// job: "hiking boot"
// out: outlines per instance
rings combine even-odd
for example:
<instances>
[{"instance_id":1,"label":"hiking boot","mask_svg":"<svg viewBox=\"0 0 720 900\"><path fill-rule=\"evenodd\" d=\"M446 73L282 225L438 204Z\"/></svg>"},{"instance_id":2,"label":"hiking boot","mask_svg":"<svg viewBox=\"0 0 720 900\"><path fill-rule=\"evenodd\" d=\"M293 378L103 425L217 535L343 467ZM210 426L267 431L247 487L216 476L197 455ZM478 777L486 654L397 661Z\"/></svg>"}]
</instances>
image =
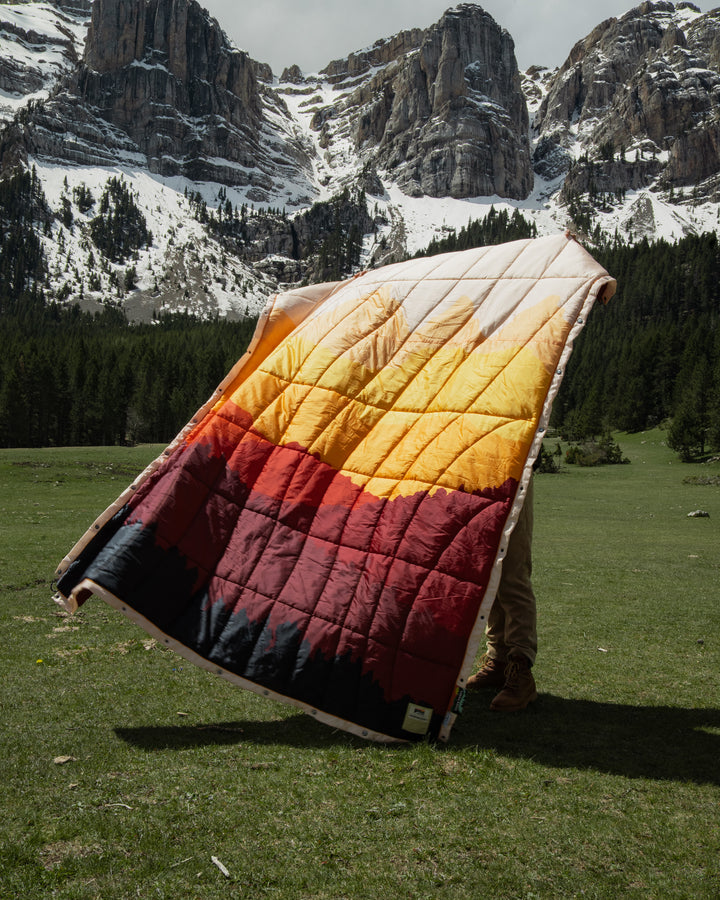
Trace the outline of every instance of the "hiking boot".
<instances>
[{"instance_id":1,"label":"hiking boot","mask_svg":"<svg viewBox=\"0 0 720 900\"><path fill-rule=\"evenodd\" d=\"M518 655L509 659L505 672L505 679L503 688L495 697L491 703L490 710L512 712L521 710L526 708L528 704L536 700L538 696L530 662L524 655Z\"/></svg>"},{"instance_id":2,"label":"hiking boot","mask_svg":"<svg viewBox=\"0 0 720 900\"><path fill-rule=\"evenodd\" d=\"M505 683L505 672L507 664L506 660L501 660L490 658L487 654L482 657L480 669L473 675L468 680L466 687L471 690L480 690L488 688L494 688L503 687Z\"/></svg>"}]
</instances>

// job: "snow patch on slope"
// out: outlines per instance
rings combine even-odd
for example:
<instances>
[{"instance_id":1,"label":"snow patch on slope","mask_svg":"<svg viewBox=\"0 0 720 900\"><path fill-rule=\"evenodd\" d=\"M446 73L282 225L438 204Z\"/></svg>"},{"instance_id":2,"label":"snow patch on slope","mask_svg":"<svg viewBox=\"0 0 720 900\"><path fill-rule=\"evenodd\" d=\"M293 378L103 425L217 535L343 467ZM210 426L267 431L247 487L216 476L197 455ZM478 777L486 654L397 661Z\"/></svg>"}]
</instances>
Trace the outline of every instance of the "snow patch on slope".
<instances>
[{"instance_id":1,"label":"snow patch on slope","mask_svg":"<svg viewBox=\"0 0 720 900\"><path fill-rule=\"evenodd\" d=\"M0 90L0 122L9 119L30 102L46 99L58 78L73 68L74 58L81 55L90 18L62 11L47 3L0 5L0 59L13 70L7 73L6 83L12 84L16 77L18 90ZM22 86L34 86L29 91Z\"/></svg>"},{"instance_id":2,"label":"snow patch on slope","mask_svg":"<svg viewBox=\"0 0 720 900\"><path fill-rule=\"evenodd\" d=\"M186 193L197 192L213 207L219 204L217 185L199 185L182 178L160 178L142 169L56 166L33 161L50 207L57 212L61 209L63 197L72 199L75 188L83 185L91 191L95 204L85 215L73 208L74 221L69 228L57 220L45 241L49 272L49 287L54 291L69 290L68 299L82 302L86 307L96 308L110 297L133 312L133 317L147 321L165 312L187 312L205 316L217 313L233 317L259 314L275 285L251 267L225 254L222 248L196 219ZM131 188L152 234L152 244L121 264L113 264L103 259L90 237L90 221L98 212L99 202L108 180L113 177L124 179ZM136 270L137 286L129 291L125 287L125 276L130 266ZM100 286L94 289L90 285L91 274L96 274ZM228 188L228 197L232 203L240 199Z\"/></svg>"}]
</instances>

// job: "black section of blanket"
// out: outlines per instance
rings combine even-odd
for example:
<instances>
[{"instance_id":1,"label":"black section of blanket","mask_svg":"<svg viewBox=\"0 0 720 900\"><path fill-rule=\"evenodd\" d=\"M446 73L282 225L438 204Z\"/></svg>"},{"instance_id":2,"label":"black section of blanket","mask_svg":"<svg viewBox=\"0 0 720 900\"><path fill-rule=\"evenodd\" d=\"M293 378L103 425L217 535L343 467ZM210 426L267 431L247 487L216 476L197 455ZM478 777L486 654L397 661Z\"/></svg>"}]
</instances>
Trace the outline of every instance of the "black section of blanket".
<instances>
[{"instance_id":1,"label":"black section of blanket","mask_svg":"<svg viewBox=\"0 0 720 900\"><path fill-rule=\"evenodd\" d=\"M122 526L129 512L129 507L125 506L118 511L93 537L70 564L63 574L57 579L57 587L64 597L68 597L79 582L86 577L86 570L91 561L97 556Z\"/></svg>"}]
</instances>

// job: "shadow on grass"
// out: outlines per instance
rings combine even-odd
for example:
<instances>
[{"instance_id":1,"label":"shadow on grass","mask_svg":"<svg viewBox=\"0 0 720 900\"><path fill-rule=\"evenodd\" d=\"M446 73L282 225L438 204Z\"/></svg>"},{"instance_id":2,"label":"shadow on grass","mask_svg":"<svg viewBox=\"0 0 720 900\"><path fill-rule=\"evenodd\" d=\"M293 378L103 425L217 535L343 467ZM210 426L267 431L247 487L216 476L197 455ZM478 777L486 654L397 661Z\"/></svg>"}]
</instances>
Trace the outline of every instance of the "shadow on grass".
<instances>
[{"instance_id":1,"label":"shadow on grass","mask_svg":"<svg viewBox=\"0 0 720 900\"><path fill-rule=\"evenodd\" d=\"M592 769L627 777L720 784L720 709L690 709L654 706L644 707L564 698L550 694L541 694L536 703L522 713L502 715L488 710L490 695L475 694L466 701L465 714L458 720L451 736L451 746L489 748L504 756L528 758L545 765L565 768Z\"/></svg>"},{"instance_id":2,"label":"shadow on grass","mask_svg":"<svg viewBox=\"0 0 720 900\"><path fill-rule=\"evenodd\" d=\"M450 753L455 749L492 749L502 756L531 759L543 765L562 768L592 769L632 778L720 784L720 709L686 709L671 707L642 707L564 698L542 693L536 703L523 713L502 715L488 711L489 697L478 694L468 698L464 715L457 720L448 745L438 748ZM342 742L368 746L365 741L317 723L303 713L276 720L117 728L115 733L126 742L148 751L243 743L323 748ZM403 750L413 745L388 745L388 749Z\"/></svg>"},{"instance_id":3,"label":"shadow on grass","mask_svg":"<svg viewBox=\"0 0 720 900\"><path fill-rule=\"evenodd\" d=\"M360 748L368 743L347 733L321 725L302 712L279 719L263 720L244 720L240 721L158 726L119 727L115 729L116 735L126 742L146 751L173 749L186 749L211 745L222 745L248 743L259 745L283 745L303 747L331 747L341 740L355 742Z\"/></svg>"}]
</instances>

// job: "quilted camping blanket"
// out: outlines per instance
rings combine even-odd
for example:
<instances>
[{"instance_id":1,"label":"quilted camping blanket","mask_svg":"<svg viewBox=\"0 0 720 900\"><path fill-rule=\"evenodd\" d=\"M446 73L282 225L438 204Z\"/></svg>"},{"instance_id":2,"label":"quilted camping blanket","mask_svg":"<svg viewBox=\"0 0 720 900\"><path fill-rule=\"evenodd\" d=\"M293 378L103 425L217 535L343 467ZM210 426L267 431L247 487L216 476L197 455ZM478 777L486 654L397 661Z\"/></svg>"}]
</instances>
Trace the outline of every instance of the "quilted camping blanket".
<instances>
[{"instance_id":1,"label":"quilted camping blanket","mask_svg":"<svg viewBox=\"0 0 720 900\"><path fill-rule=\"evenodd\" d=\"M556 236L408 261L361 274L351 280L280 293L269 302L250 346L217 391L168 448L91 527L58 568L58 600L71 610L95 593L186 658L246 688L297 705L324 722L375 740L447 739L459 708L499 579L501 566L572 344L596 298L609 299L615 282L572 237Z\"/></svg>"}]
</instances>

